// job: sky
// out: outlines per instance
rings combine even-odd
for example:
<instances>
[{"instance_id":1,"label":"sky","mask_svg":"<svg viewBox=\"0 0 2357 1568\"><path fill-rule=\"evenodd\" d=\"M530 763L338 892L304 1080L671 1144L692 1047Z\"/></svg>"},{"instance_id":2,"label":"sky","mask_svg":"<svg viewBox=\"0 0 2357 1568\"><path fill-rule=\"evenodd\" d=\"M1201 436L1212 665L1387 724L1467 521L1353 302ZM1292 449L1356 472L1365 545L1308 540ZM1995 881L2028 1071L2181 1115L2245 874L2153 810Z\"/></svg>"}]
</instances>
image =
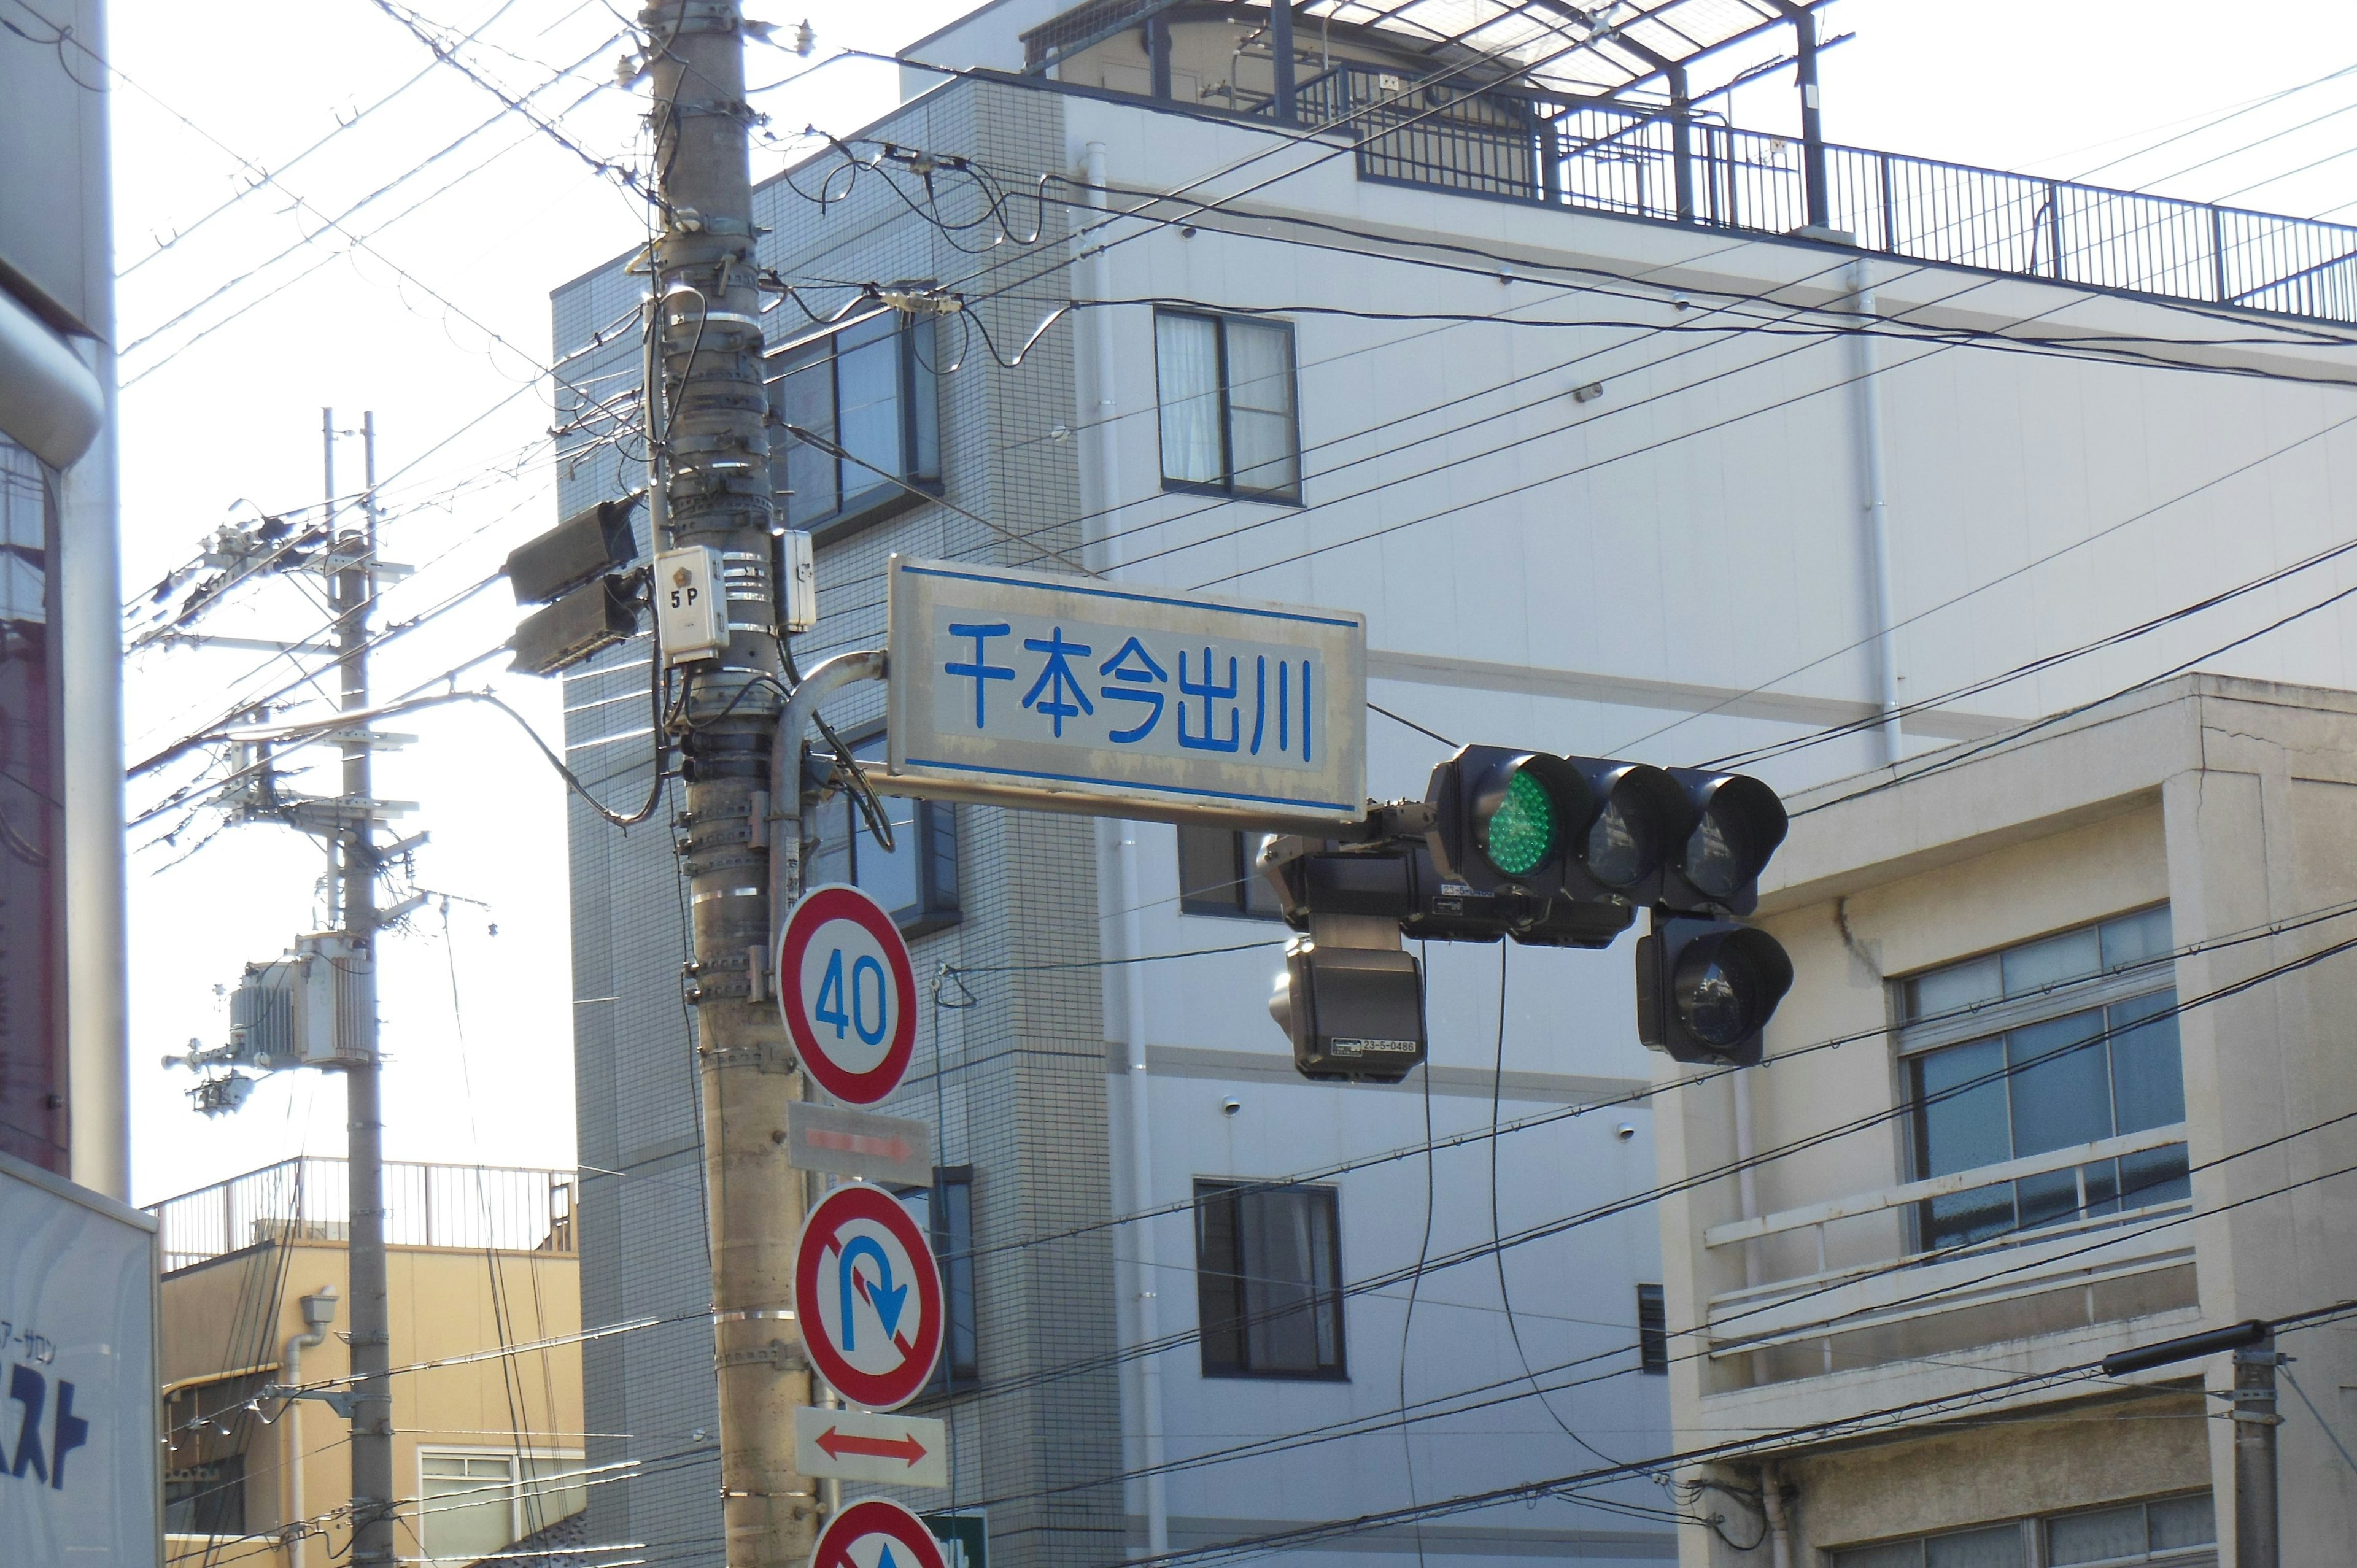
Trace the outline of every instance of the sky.
<instances>
[{"instance_id":1,"label":"sky","mask_svg":"<svg viewBox=\"0 0 2357 1568\"><path fill-rule=\"evenodd\" d=\"M374 413L386 558L416 570L386 594L381 618L435 618L378 657L375 693L495 689L553 743L561 736L556 691L490 658L517 618L495 571L507 552L558 521L546 448L549 291L643 240L643 205L597 163L639 156L646 91L615 84L626 23L600 0L249 0L235 15L167 0L115 0L112 12L126 601L139 607L224 523L317 503L323 495L321 409L334 409L338 490L361 488L363 412ZM2309 216L2356 219L2357 7L2290 0L2247 0L2228 11L2165 0L1846 0L1832 12L1823 91L1827 136L1857 145ZM397 831L431 835L414 855L414 882L432 895L382 947L387 1146L393 1158L570 1167L574 1152L563 786L511 718L454 704L389 725L414 741L378 754L377 794L414 805ZM156 807L199 775L199 756L143 772L130 784L135 1198L148 1202L302 1153L341 1153L342 1082L313 1071L272 1074L235 1115L200 1118L184 1098L193 1078L160 1058L226 1038L228 993L247 961L267 961L320 923L318 846L282 828ZM958 0L748 4L787 44L806 15L817 48L756 48L757 179L810 154L809 127L847 135L897 102L897 72L876 59L969 8ZM128 755L135 765L264 696L306 717L324 696L291 657L152 641L126 667ZM214 637L295 642L327 629L319 582L289 574L241 591L200 625ZM1789 72L1746 88L1730 107L1736 124L1774 132L1794 124ZM480 81L436 60L404 20L454 40Z\"/></svg>"}]
</instances>

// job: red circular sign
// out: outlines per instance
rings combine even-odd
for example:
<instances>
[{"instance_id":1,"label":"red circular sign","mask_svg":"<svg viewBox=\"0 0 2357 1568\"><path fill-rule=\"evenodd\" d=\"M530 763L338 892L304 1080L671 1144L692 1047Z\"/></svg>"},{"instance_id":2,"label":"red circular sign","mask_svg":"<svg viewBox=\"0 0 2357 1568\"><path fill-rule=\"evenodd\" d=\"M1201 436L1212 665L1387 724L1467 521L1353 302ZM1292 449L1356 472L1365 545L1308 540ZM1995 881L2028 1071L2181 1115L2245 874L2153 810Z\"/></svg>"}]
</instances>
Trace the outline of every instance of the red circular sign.
<instances>
[{"instance_id":1,"label":"red circular sign","mask_svg":"<svg viewBox=\"0 0 2357 1568\"><path fill-rule=\"evenodd\" d=\"M811 1364L850 1402L873 1410L894 1410L916 1396L931 1378L943 1341L943 1293L930 1242L900 1203L879 1187L854 1182L828 1193L809 1213L798 1246L795 1267L796 1312Z\"/></svg>"},{"instance_id":2,"label":"red circular sign","mask_svg":"<svg viewBox=\"0 0 2357 1568\"><path fill-rule=\"evenodd\" d=\"M866 1499L849 1505L835 1515L823 1530L813 1552L811 1568L947 1568L940 1545L921 1520L899 1505L881 1499Z\"/></svg>"},{"instance_id":3,"label":"red circular sign","mask_svg":"<svg viewBox=\"0 0 2357 1568\"><path fill-rule=\"evenodd\" d=\"M781 929L774 972L783 1021L805 1070L827 1094L848 1104L868 1105L883 1100L898 1087L911 1060L916 1033L916 986L907 947L890 914L865 891L843 884L811 888L797 902Z\"/></svg>"}]
</instances>

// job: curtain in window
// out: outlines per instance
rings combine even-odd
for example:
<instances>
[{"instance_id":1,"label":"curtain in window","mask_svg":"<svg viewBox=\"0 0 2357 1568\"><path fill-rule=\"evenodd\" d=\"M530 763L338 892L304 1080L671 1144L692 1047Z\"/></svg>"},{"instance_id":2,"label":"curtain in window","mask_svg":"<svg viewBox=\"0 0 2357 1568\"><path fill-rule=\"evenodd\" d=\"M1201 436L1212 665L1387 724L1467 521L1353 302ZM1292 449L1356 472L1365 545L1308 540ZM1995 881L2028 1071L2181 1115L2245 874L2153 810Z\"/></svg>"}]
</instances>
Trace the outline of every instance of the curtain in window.
<instances>
[{"instance_id":1,"label":"curtain in window","mask_svg":"<svg viewBox=\"0 0 2357 1568\"><path fill-rule=\"evenodd\" d=\"M470 1560L512 1543L514 1477L511 1459L501 1455L422 1455L418 1538L425 1556Z\"/></svg>"},{"instance_id":2,"label":"curtain in window","mask_svg":"<svg viewBox=\"0 0 2357 1568\"><path fill-rule=\"evenodd\" d=\"M1247 1361L1255 1370L1313 1373L1340 1367L1335 1316L1325 1310L1337 1285L1332 1270L1335 1249L1329 1193L1317 1189L1291 1189L1254 1195L1246 1207L1242 1251Z\"/></svg>"},{"instance_id":3,"label":"curtain in window","mask_svg":"<svg viewBox=\"0 0 2357 1568\"><path fill-rule=\"evenodd\" d=\"M1218 323L1207 317L1164 314L1156 317L1157 383L1161 424L1162 464L1165 479L1217 485L1224 480L1220 412Z\"/></svg>"},{"instance_id":4,"label":"curtain in window","mask_svg":"<svg viewBox=\"0 0 2357 1568\"><path fill-rule=\"evenodd\" d=\"M1290 329L1286 326L1232 319L1226 323L1234 488L1241 491L1290 495L1299 488Z\"/></svg>"}]
</instances>

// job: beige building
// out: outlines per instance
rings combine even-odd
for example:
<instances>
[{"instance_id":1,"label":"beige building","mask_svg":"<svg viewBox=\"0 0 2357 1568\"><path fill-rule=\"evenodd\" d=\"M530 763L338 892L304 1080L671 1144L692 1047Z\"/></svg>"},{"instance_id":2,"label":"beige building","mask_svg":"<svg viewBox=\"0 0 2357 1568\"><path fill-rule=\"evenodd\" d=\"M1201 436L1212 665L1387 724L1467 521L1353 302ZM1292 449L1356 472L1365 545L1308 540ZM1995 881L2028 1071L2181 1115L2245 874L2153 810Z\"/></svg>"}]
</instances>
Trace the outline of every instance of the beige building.
<instances>
[{"instance_id":1,"label":"beige building","mask_svg":"<svg viewBox=\"0 0 2357 1568\"><path fill-rule=\"evenodd\" d=\"M2357 951L2284 969L2357 937L2357 693L2191 675L2046 723L2010 741L1965 743L1792 798L1792 829L1763 887L1760 918L1791 950L1799 978L1770 1028L1765 1066L1657 1097L1661 1175L1667 1183L1711 1174L1749 1152L1757 1166L1706 1181L1663 1209L1673 1419L1681 1453L1765 1442L1682 1473L1718 1529L1680 1531L1686 1564L1785 1562L1835 1568L2039 1568L2093 1563L2232 1564L2234 1498L2228 1355L2114 1380L2083 1369L2108 1353L2249 1318L2280 1318L2357 1297ZM2357 1438L2357 1318L2286 1331L2280 1451L2284 1564L2357 1562L2357 1477L2318 1418Z\"/></svg>"},{"instance_id":2,"label":"beige building","mask_svg":"<svg viewBox=\"0 0 2357 1568\"><path fill-rule=\"evenodd\" d=\"M401 1559L467 1563L522 1541L561 1542L585 1506L579 1292L572 1213L573 1173L387 1163L388 1262ZM167 1563L269 1563L283 1568L328 1568L349 1549L350 1424L328 1402L283 1400L264 1391L276 1384L330 1385L350 1372L344 1166L342 1160L303 1157L152 1206L164 1230L160 1356L167 1456Z\"/></svg>"}]
</instances>

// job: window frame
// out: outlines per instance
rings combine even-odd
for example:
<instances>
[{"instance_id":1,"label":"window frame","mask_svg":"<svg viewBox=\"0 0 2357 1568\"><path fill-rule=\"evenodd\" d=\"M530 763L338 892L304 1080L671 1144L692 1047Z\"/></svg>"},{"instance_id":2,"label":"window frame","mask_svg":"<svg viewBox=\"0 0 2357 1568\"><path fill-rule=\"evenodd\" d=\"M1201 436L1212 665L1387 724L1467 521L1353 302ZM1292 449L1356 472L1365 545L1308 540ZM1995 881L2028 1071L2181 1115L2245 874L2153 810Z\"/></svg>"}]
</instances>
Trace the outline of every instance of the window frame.
<instances>
[{"instance_id":1,"label":"window frame","mask_svg":"<svg viewBox=\"0 0 2357 1568\"><path fill-rule=\"evenodd\" d=\"M932 317L902 317L888 337L894 341L900 459L894 478L874 474L854 458L832 456L787 433L780 389L788 374L809 371L811 364L785 367L785 359L824 344L833 442L842 446L842 337L895 313L888 307L790 338L764 351L762 374L768 423L773 442L770 478L780 523L823 542L843 538L945 493L941 453L939 338ZM834 465L836 505L823 514L794 516L784 468L791 450L798 446ZM848 470L874 479L851 500Z\"/></svg>"},{"instance_id":2,"label":"window frame","mask_svg":"<svg viewBox=\"0 0 2357 1568\"><path fill-rule=\"evenodd\" d=\"M1205 494L1292 507L1304 505L1297 340L1295 324L1287 318L1157 306L1153 312L1158 474L1163 492ZM1293 472L1291 486L1282 489L1237 485L1229 328L1232 322L1275 329L1282 333L1287 395L1287 440ZM1170 476L1162 393L1161 322L1167 318L1211 322L1214 329L1214 357L1222 478L1214 483Z\"/></svg>"},{"instance_id":3,"label":"window frame","mask_svg":"<svg viewBox=\"0 0 2357 1568\"><path fill-rule=\"evenodd\" d=\"M1670 1363L1665 1288L1662 1283L1639 1283L1636 1286L1639 1369L1641 1375L1668 1375Z\"/></svg>"},{"instance_id":4,"label":"window frame","mask_svg":"<svg viewBox=\"0 0 2357 1568\"><path fill-rule=\"evenodd\" d=\"M974 1166L969 1165L935 1167L930 1187L894 1187L894 1197L902 1201L920 1193L926 1198L925 1229L940 1273L947 1319L935 1370L919 1397L923 1402L944 1399L980 1387L980 1291L974 1262ZM966 1246L956 1246L954 1222L948 1217L946 1197L952 1188L963 1193ZM967 1332L973 1342L973 1359L962 1365L957 1359L958 1303L961 1292L968 1311ZM965 1276L962 1286L955 1276L961 1270Z\"/></svg>"},{"instance_id":5,"label":"window frame","mask_svg":"<svg viewBox=\"0 0 2357 1568\"><path fill-rule=\"evenodd\" d=\"M2149 1510L2155 1506L2200 1498L2212 1501L2211 1541L2177 1547L2147 1550L2130 1556L2087 1560L2066 1568L2194 1568L2198 1563L2213 1565L2219 1561L2218 1514L2214 1491L2204 1487L2121 1499L1985 1522L1965 1527L1825 1547L1822 1556L1830 1568L1859 1568L1872 1561L1867 1553L1885 1554L1912 1546L1917 1568L1928 1562L1931 1542L2010 1528L2019 1532L2023 1568L2050 1563L2051 1525L2064 1520L2135 1507L2145 1510L2147 1542L2150 1531Z\"/></svg>"},{"instance_id":6,"label":"window frame","mask_svg":"<svg viewBox=\"0 0 2357 1568\"><path fill-rule=\"evenodd\" d=\"M1179 912L1182 916L1282 922L1284 916L1275 890L1255 868L1259 851L1253 840L1266 841L1273 833L1182 823L1176 830ZM1189 835L1209 854L1204 835L1220 835L1228 839L1235 875L1222 882L1192 888L1188 886Z\"/></svg>"},{"instance_id":7,"label":"window frame","mask_svg":"<svg viewBox=\"0 0 2357 1568\"><path fill-rule=\"evenodd\" d=\"M914 904L888 908L905 939L913 940L954 927L963 921L959 822L954 804L926 800L909 800L914 843L907 848L915 854L918 897ZM845 832L847 871L844 880L868 892L858 877L860 845L875 845L850 790L845 789L812 808L812 814L840 811ZM869 725L844 738L844 744L860 763L880 762L883 758L860 756L863 747L883 744L887 731ZM820 854L813 854L810 864L815 865Z\"/></svg>"},{"instance_id":8,"label":"window frame","mask_svg":"<svg viewBox=\"0 0 2357 1568\"><path fill-rule=\"evenodd\" d=\"M2174 945L2154 956L2045 984L2015 996L2000 996L1956 1007L1921 1023L1910 1019L1912 986L1921 980L2083 931L2099 935L2104 928L2172 908L2163 900L2035 934L1986 950L1887 978L1897 1101L1906 1112L1900 1119L1901 1182L1929 1179L1917 1064L1938 1052L1987 1041L2004 1042L2011 1033L2090 1011L2103 1014L2113 1041L2122 1033L2109 1023L2109 1009L2164 993L2175 995ZM2016 1187L2014 1225L1977 1240L1936 1240L1931 1199L1907 1206L1909 1250L1915 1252L1977 1245L2007 1246L2048 1239L2067 1226L2130 1221L2188 1201L2171 1197L2106 1214L2097 1211L2083 1183L2071 1218L2031 1226L2021 1221L2018 1183L1992 1184ZM2009 1147L2016 1130L2008 1094L2007 1133ZM2117 1115L2117 1085L2113 1081L2111 1112Z\"/></svg>"},{"instance_id":9,"label":"window frame","mask_svg":"<svg viewBox=\"0 0 2357 1568\"><path fill-rule=\"evenodd\" d=\"M430 1563L469 1563L480 1555L436 1556L427 1548L425 1465L429 1459L494 1460L508 1466L504 1498L508 1518L509 1541L492 1551L502 1551L531 1533L571 1515L544 1519L535 1525L526 1517L527 1496L549 1489L537 1484L549 1478L540 1472L549 1461L560 1466L552 1475L586 1471L586 1451L536 1447L489 1447L421 1443L414 1451L416 1513L414 1530L420 1558Z\"/></svg>"},{"instance_id":10,"label":"window frame","mask_svg":"<svg viewBox=\"0 0 2357 1568\"><path fill-rule=\"evenodd\" d=\"M1275 1182L1248 1178L1197 1176L1193 1184L1195 1260L1200 1375L1205 1378L1299 1382L1345 1382L1350 1381L1339 1187L1330 1184ZM1325 1263L1331 1285L1312 1296L1308 1311L1330 1316L1331 1363L1311 1369L1256 1367L1250 1363L1250 1339L1243 1333L1249 1313L1243 1296L1242 1201L1283 1193L1308 1193L1322 1202L1326 1211L1328 1244ZM1237 1201L1233 1268L1208 1268L1205 1219L1211 1200L1232 1196ZM1235 1326L1236 1359L1214 1359L1215 1326ZM1215 1299L1224 1287L1226 1302Z\"/></svg>"}]
</instances>

